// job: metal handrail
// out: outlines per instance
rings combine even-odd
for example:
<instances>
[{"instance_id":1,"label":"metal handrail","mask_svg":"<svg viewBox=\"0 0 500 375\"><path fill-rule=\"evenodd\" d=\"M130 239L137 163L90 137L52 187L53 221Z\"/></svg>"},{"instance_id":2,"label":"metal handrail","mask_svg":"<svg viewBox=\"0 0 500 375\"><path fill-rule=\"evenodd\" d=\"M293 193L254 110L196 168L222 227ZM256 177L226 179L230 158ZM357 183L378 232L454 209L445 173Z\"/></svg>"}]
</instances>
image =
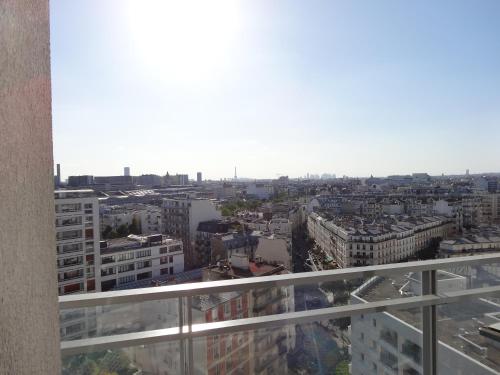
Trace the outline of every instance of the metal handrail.
<instances>
[{"instance_id":1,"label":"metal handrail","mask_svg":"<svg viewBox=\"0 0 500 375\"><path fill-rule=\"evenodd\" d=\"M325 282L359 278L366 279L376 276L392 276L398 273L429 271L449 268L492 263L500 263L500 253L492 254L420 261L401 263L310 272L277 275L248 278L191 283L148 288L63 296L58 297L60 309L65 309L100 306L113 304L134 303L183 297L191 297L201 295L222 293L226 292L250 290L260 288L273 288L294 285L315 284Z\"/></svg>"}]
</instances>

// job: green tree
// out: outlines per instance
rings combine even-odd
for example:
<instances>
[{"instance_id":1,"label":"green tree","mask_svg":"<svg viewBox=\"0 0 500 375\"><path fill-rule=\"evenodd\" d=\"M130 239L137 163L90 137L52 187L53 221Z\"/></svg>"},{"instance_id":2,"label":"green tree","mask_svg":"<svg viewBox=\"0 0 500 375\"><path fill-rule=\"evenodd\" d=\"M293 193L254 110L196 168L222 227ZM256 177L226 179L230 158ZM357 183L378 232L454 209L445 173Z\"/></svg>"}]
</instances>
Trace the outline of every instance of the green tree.
<instances>
[{"instance_id":1,"label":"green tree","mask_svg":"<svg viewBox=\"0 0 500 375\"><path fill-rule=\"evenodd\" d=\"M127 225L125 224L123 224L119 226L116 231L120 237L124 237L128 235L129 235L129 229Z\"/></svg>"},{"instance_id":2,"label":"green tree","mask_svg":"<svg viewBox=\"0 0 500 375\"><path fill-rule=\"evenodd\" d=\"M131 224L129 225L128 230L130 234L134 234L137 235L141 234L141 226L138 220L134 217Z\"/></svg>"},{"instance_id":3,"label":"green tree","mask_svg":"<svg viewBox=\"0 0 500 375\"><path fill-rule=\"evenodd\" d=\"M105 239L109 238L109 236L112 231L112 227L108 225L107 225L105 229L103 230L102 235L103 239Z\"/></svg>"},{"instance_id":4,"label":"green tree","mask_svg":"<svg viewBox=\"0 0 500 375\"><path fill-rule=\"evenodd\" d=\"M335 371L335 375L349 375L349 362L347 361L341 361L337 366Z\"/></svg>"}]
</instances>

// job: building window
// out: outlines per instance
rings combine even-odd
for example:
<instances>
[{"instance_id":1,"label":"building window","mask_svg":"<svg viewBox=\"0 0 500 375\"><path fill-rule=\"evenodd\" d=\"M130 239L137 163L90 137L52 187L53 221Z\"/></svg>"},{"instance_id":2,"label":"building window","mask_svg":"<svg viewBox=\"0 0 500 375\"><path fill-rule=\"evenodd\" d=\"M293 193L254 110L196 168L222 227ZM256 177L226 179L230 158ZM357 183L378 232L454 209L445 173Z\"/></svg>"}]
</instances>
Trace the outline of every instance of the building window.
<instances>
[{"instance_id":1,"label":"building window","mask_svg":"<svg viewBox=\"0 0 500 375\"><path fill-rule=\"evenodd\" d=\"M147 249L149 250L142 250L137 252L136 254L136 258L146 257L147 256L151 256L151 249Z\"/></svg>"},{"instance_id":2,"label":"building window","mask_svg":"<svg viewBox=\"0 0 500 375\"><path fill-rule=\"evenodd\" d=\"M169 269L167 268L162 268L164 269L160 269L160 275L168 275L169 273Z\"/></svg>"},{"instance_id":3,"label":"building window","mask_svg":"<svg viewBox=\"0 0 500 375\"><path fill-rule=\"evenodd\" d=\"M131 264L123 265L118 266L118 273L120 273L132 271L135 269L135 266L132 262Z\"/></svg>"},{"instance_id":4,"label":"building window","mask_svg":"<svg viewBox=\"0 0 500 375\"><path fill-rule=\"evenodd\" d=\"M118 255L118 257L117 261L125 261L129 260L134 259L134 254L132 253L124 253L126 254L122 254Z\"/></svg>"},{"instance_id":5,"label":"building window","mask_svg":"<svg viewBox=\"0 0 500 375\"><path fill-rule=\"evenodd\" d=\"M137 269L141 269L151 267L151 261L149 260L147 261L145 261L137 262Z\"/></svg>"},{"instance_id":6,"label":"building window","mask_svg":"<svg viewBox=\"0 0 500 375\"><path fill-rule=\"evenodd\" d=\"M151 272L146 272L138 274L137 275L137 280L141 280L148 279L152 278L152 272L150 271Z\"/></svg>"},{"instance_id":7,"label":"building window","mask_svg":"<svg viewBox=\"0 0 500 375\"><path fill-rule=\"evenodd\" d=\"M135 280L135 275L129 275L127 276L118 278L119 284L129 283L130 282L134 282Z\"/></svg>"}]
</instances>

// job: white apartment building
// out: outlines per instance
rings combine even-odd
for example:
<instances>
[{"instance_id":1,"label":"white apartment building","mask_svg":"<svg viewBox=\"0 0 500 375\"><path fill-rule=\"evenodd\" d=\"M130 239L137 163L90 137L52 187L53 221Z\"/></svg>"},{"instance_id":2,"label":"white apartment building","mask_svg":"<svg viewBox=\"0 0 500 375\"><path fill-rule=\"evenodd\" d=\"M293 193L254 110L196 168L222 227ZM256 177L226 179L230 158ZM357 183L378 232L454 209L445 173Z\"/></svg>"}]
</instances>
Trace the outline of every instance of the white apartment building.
<instances>
[{"instance_id":1,"label":"white apartment building","mask_svg":"<svg viewBox=\"0 0 500 375\"><path fill-rule=\"evenodd\" d=\"M99 236L99 202L93 190L57 190L54 192L56 219L56 241L58 284L59 295L100 291L99 259L100 255ZM60 337L65 338L77 339L94 335L96 330L96 309L77 309L75 310L66 310L60 314Z\"/></svg>"},{"instance_id":2,"label":"white apartment building","mask_svg":"<svg viewBox=\"0 0 500 375\"><path fill-rule=\"evenodd\" d=\"M184 246L185 260L188 267L193 267L198 266L198 261L194 249L194 242L196 238L197 230L199 223L212 220L220 220L222 217L221 212L217 210L213 202L207 199L193 198L178 198L174 199L163 199L163 221L164 233L182 240Z\"/></svg>"},{"instance_id":3,"label":"white apartment building","mask_svg":"<svg viewBox=\"0 0 500 375\"><path fill-rule=\"evenodd\" d=\"M56 190L55 195L56 227L56 240L57 262L59 295L74 293L100 291L100 276L98 271L100 250L99 243L99 202L93 190Z\"/></svg>"},{"instance_id":4,"label":"white apartment building","mask_svg":"<svg viewBox=\"0 0 500 375\"><path fill-rule=\"evenodd\" d=\"M252 196L256 197L260 199L269 199L272 194L273 194L274 190L272 185L269 185L264 183L254 182L256 183L251 183L247 185L246 192L246 194Z\"/></svg>"},{"instance_id":5,"label":"white apartment building","mask_svg":"<svg viewBox=\"0 0 500 375\"><path fill-rule=\"evenodd\" d=\"M184 260L183 245L181 241L168 238L160 234L155 235L145 236L128 235L128 237L109 240L101 242L101 264L100 271L102 291L107 291L121 285L141 280L152 280L156 277L164 275L173 275L184 271Z\"/></svg>"},{"instance_id":6,"label":"white apartment building","mask_svg":"<svg viewBox=\"0 0 500 375\"><path fill-rule=\"evenodd\" d=\"M422 341L422 315L420 309L396 311L352 316L350 329L352 362L351 373L359 375L383 375L387 374L408 375L424 375ZM498 374L500 370L497 344L489 341L482 336L481 331L485 325L499 322L498 311L498 304L485 298L446 306L441 306L437 309L438 333L438 374L479 375L489 375ZM408 277L395 275L391 278L374 277L370 279L358 289L351 293L351 304L356 304L401 297L401 294L408 296L421 295L421 286L417 273ZM459 291L467 288L467 278L461 275L437 271L437 289L441 292Z\"/></svg>"},{"instance_id":7,"label":"white apartment building","mask_svg":"<svg viewBox=\"0 0 500 375\"><path fill-rule=\"evenodd\" d=\"M308 218L308 230L311 237L324 252L332 256L341 268L354 266L383 264L397 262L408 258L429 245L432 239L447 237L453 228L453 221L448 218L435 216L431 217L409 218L404 218L387 223L369 224L355 223L352 218L344 220L340 219L335 221L328 220L316 213L311 213Z\"/></svg>"},{"instance_id":8,"label":"white apartment building","mask_svg":"<svg viewBox=\"0 0 500 375\"><path fill-rule=\"evenodd\" d=\"M135 219L140 228L141 234L146 235L161 233L162 229L162 212L161 208L153 205L134 203L135 204L113 205L114 206L101 205L100 212L101 231L103 231L108 227L109 227L116 231L119 226L124 225L128 226L132 224Z\"/></svg>"}]
</instances>

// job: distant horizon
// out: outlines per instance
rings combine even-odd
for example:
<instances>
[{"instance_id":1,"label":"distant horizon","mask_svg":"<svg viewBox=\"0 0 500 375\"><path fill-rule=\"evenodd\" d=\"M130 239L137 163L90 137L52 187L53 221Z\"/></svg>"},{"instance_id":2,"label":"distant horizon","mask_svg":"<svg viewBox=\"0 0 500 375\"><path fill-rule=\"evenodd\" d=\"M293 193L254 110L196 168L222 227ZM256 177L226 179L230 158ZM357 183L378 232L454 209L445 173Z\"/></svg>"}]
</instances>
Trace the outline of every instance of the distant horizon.
<instances>
[{"instance_id":1,"label":"distant horizon","mask_svg":"<svg viewBox=\"0 0 500 375\"><path fill-rule=\"evenodd\" d=\"M404 171L425 171L432 175L464 173L463 166L475 171L498 170L500 157L500 79L499 68L500 2L492 0L477 2L458 0L450 4L425 0L417 2L319 0L311 3L298 0L216 0L212 1L192 0L52 0L50 4L53 136L54 159L64 165L63 175L78 175L92 170L94 175L121 174L124 164L136 171L202 173L209 179L232 178L235 164L239 174L267 178L287 174L299 177L313 170L335 170L337 175L363 176L400 174Z\"/></svg>"},{"instance_id":2,"label":"distant horizon","mask_svg":"<svg viewBox=\"0 0 500 375\"><path fill-rule=\"evenodd\" d=\"M374 178L386 178L390 176L410 176L416 173L426 173L431 177L441 177L444 175L445 177L462 176L466 176L466 169L461 173L449 173L433 174L426 172L417 172L393 173L386 175L369 175L365 176L347 175L340 175L333 172L309 173L311 175L319 175L320 179L322 174L327 173L325 174L336 175L337 180L344 177L351 178L358 178L360 179L373 177ZM198 171L193 173L177 172L172 172L168 171L169 175L183 174L187 174L190 180L196 180L197 172L202 172L202 180L221 181L229 181L234 180L234 176L230 177L208 178L203 174L203 171ZM277 179L280 177L287 177L290 179L305 179L307 174L307 173L297 176L288 175L284 174L279 176L269 177L258 177L238 176L236 180L272 180ZM123 169L122 168L122 173L114 174L102 174L84 173L68 175L61 172L62 181L67 181L69 176L79 176L88 175L96 177L97 176L124 176ZM469 176L475 176L500 175L500 172L474 172L469 170ZM155 175L163 177L167 173L135 173L131 167L130 175L135 177L143 175ZM64 165L61 163L61 171L64 172ZM54 166L54 175L57 169Z\"/></svg>"}]
</instances>

